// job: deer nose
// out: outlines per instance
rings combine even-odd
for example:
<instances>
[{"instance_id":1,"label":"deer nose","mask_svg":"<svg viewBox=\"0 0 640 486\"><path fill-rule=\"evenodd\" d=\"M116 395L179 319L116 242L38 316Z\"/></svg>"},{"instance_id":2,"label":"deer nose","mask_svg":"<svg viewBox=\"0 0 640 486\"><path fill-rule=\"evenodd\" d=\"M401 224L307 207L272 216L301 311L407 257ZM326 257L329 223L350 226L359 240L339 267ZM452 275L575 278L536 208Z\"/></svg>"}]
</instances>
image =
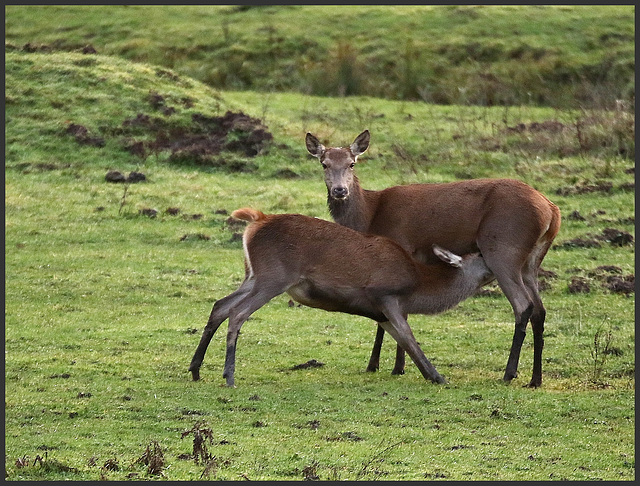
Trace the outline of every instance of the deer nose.
<instances>
[{"instance_id":1,"label":"deer nose","mask_svg":"<svg viewBox=\"0 0 640 486\"><path fill-rule=\"evenodd\" d=\"M347 197L348 195L348 190L346 187L342 187L338 186L339 187L333 187L331 191L332 196L335 198L339 199L343 199Z\"/></svg>"}]
</instances>

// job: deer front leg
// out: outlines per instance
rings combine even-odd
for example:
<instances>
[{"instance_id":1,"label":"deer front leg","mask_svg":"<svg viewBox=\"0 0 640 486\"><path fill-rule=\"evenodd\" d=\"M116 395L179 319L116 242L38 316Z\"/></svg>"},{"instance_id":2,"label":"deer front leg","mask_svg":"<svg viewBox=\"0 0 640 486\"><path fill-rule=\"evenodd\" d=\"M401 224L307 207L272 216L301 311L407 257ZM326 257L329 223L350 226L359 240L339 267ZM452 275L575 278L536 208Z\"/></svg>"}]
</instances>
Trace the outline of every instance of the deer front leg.
<instances>
[{"instance_id":1,"label":"deer front leg","mask_svg":"<svg viewBox=\"0 0 640 486\"><path fill-rule=\"evenodd\" d=\"M379 361L381 349L385 331L379 322L377 325L377 331L370 359L368 365L366 369L367 372L376 372L379 368Z\"/></svg>"},{"instance_id":2,"label":"deer front leg","mask_svg":"<svg viewBox=\"0 0 640 486\"><path fill-rule=\"evenodd\" d=\"M386 299L381 308L390 321L381 323L384 328L409 355L420 371L424 378L430 380L435 383L442 384L447 382L437 371L421 350L407 322L399 308L397 300L393 298Z\"/></svg>"},{"instance_id":3,"label":"deer front leg","mask_svg":"<svg viewBox=\"0 0 640 486\"><path fill-rule=\"evenodd\" d=\"M366 369L367 372L376 372L379 368L379 362L382 344L385 331L381 323L378 323L376 336L369 363ZM401 346L397 345L396 352L395 364L391 374L394 375L400 375L404 374L405 362L405 352Z\"/></svg>"},{"instance_id":4,"label":"deer front leg","mask_svg":"<svg viewBox=\"0 0 640 486\"><path fill-rule=\"evenodd\" d=\"M391 373L393 375L403 375L405 371L405 352L403 348L398 344L396 348L396 352L395 363L394 367Z\"/></svg>"}]
</instances>

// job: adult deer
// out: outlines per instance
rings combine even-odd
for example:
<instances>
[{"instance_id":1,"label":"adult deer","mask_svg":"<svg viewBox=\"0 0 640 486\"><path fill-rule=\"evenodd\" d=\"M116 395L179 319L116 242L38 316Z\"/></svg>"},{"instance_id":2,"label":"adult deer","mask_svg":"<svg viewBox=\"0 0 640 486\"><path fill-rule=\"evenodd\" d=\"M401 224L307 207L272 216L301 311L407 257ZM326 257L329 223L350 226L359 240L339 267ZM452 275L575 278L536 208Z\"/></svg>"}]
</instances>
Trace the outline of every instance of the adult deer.
<instances>
[{"instance_id":1,"label":"adult deer","mask_svg":"<svg viewBox=\"0 0 640 486\"><path fill-rule=\"evenodd\" d=\"M480 251L511 305L515 315L515 328L511 349L503 379L508 382L517 376L518 362L527 324L531 320L534 339L533 374L528 387L539 387L542 382L542 357L544 324L546 312L537 288L537 276L540 265L560 227L560 210L539 192L520 181L508 179L480 179L448 183L395 186L379 191L366 190L361 187L354 171L358 156L367 150L370 140L369 130L364 130L349 147L325 148L314 135L306 133L306 146L309 152L321 161L328 193L328 204L331 215L337 223L362 232L386 236L396 241L415 258L425 263L435 260L432 245L437 244L459 254ZM385 324L380 323L367 371L377 371ZM402 374L404 369L404 353L398 348L393 374Z\"/></svg>"},{"instance_id":2,"label":"adult deer","mask_svg":"<svg viewBox=\"0 0 640 486\"><path fill-rule=\"evenodd\" d=\"M425 265L415 260L397 243L385 237L364 234L331 222L295 214L265 215L259 211L246 208L233 211L232 217L252 222L242 235L245 258L245 279L238 289L215 303L190 365L193 381L200 378L199 370L212 337L222 322L229 318L225 364L223 373L227 386L234 386L236 344L240 328L250 315L278 295L287 292L293 299L307 306L368 317L379 321L383 327L409 355L425 378L439 384L445 381L421 350L406 320L407 313L432 314L442 312L470 296L481 286L494 278L481 256L477 253L461 257L434 245L433 252L442 262Z\"/></svg>"}]
</instances>

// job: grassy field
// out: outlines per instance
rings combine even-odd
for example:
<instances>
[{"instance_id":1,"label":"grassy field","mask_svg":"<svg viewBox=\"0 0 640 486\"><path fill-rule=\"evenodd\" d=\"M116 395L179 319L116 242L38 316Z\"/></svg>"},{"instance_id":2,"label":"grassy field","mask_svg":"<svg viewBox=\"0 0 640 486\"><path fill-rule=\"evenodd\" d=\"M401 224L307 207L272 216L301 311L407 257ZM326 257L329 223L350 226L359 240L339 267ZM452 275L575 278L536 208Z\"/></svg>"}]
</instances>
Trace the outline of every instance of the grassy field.
<instances>
[{"instance_id":1,"label":"grassy field","mask_svg":"<svg viewBox=\"0 0 640 486\"><path fill-rule=\"evenodd\" d=\"M89 45L100 53L168 67L220 89L272 91L292 91L317 95L364 95L395 99L422 100L443 104L544 104L556 107L607 106L617 99L631 99L634 93L635 47L634 5L598 6L528 6L517 6L257 6L7 6L6 11L6 43L33 50L80 50Z\"/></svg>"},{"instance_id":2,"label":"grassy field","mask_svg":"<svg viewBox=\"0 0 640 486\"><path fill-rule=\"evenodd\" d=\"M6 53L5 285L5 467L7 480L137 480L144 479L301 480L632 480L635 475L635 387L634 262L634 117L626 111L565 111L531 107L445 106L362 97L326 98L293 94L217 91L175 70L101 55L9 49ZM542 389L525 389L532 367L532 339L526 336L518 378L509 387L501 382L513 331L512 310L496 286L438 317L411 316L410 323L425 353L451 384L438 386L425 382L411 362L404 376L390 376L396 346L386 340L379 373L364 373L376 327L366 319L289 305L287 296L278 297L250 318L239 340L235 388L222 387L225 325L210 345L199 382L192 382L187 369L214 300L234 290L243 278L241 230L227 215L240 206L252 206L267 212L296 212L328 219L325 188L317 161L306 154L303 135L310 130L328 144L347 145L365 127L372 132L372 145L357 167L362 185L374 189L411 182L439 182L486 176L519 178L541 190L559 206L565 219L554 246L544 262L543 297L548 311ZM104 178L109 171L143 173L143 182L108 183ZM325 365L293 369L314 359Z\"/></svg>"}]
</instances>

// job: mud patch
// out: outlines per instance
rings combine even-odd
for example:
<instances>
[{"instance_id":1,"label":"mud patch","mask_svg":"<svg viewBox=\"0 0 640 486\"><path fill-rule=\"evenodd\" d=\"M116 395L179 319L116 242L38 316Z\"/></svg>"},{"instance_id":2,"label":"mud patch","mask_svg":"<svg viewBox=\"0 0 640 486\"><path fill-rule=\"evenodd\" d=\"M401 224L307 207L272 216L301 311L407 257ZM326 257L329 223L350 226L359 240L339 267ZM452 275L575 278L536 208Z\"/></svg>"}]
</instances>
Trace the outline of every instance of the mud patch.
<instances>
[{"instance_id":1,"label":"mud patch","mask_svg":"<svg viewBox=\"0 0 640 486\"><path fill-rule=\"evenodd\" d=\"M623 275L623 271L620 267L613 265L602 265L587 273L587 277L579 276L573 276L568 285L568 291L573 294L578 293L590 293L592 289L592 284L598 284L607 291L612 293L623 294L628 297L630 294L635 293L635 277L633 274ZM583 271L578 268L573 271Z\"/></svg>"},{"instance_id":2,"label":"mud patch","mask_svg":"<svg viewBox=\"0 0 640 486\"><path fill-rule=\"evenodd\" d=\"M337 436L331 437L326 437L326 440L331 442L342 441L347 441L358 442L364 440L362 437L358 436L355 432L351 431L347 431L342 433Z\"/></svg>"},{"instance_id":3,"label":"mud patch","mask_svg":"<svg viewBox=\"0 0 640 486\"><path fill-rule=\"evenodd\" d=\"M322 367L326 364L313 359L311 359L305 363L299 364L288 369L293 370L297 370Z\"/></svg>"},{"instance_id":4,"label":"mud patch","mask_svg":"<svg viewBox=\"0 0 640 486\"><path fill-rule=\"evenodd\" d=\"M619 293L627 295L627 296L635 292L635 275L627 275L625 276L607 276L603 283L603 287L613 293Z\"/></svg>"},{"instance_id":5,"label":"mud patch","mask_svg":"<svg viewBox=\"0 0 640 486\"><path fill-rule=\"evenodd\" d=\"M605 228L600 235L595 235L591 233L569 240L563 242L558 245L554 245L554 249L592 248L600 248L603 243L609 243L610 245L619 247L631 245L634 243L634 237L626 231L614 228Z\"/></svg>"},{"instance_id":6,"label":"mud patch","mask_svg":"<svg viewBox=\"0 0 640 486\"><path fill-rule=\"evenodd\" d=\"M580 293L590 293L591 289L589 282L585 278L581 277L572 277L572 278L568 285L568 289L569 293L573 294Z\"/></svg>"},{"instance_id":7,"label":"mud patch","mask_svg":"<svg viewBox=\"0 0 640 486\"><path fill-rule=\"evenodd\" d=\"M572 186L558 188L555 193L560 196L569 196L576 195L597 193L598 192L607 194L611 192L613 188L613 183L606 181L604 182L600 182L593 184L583 183Z\"/></svg>"},{"instance_id":8,"label":"mud patch","mask_svg":"<svg viewBox=\"0 0 640 486\"><path fill-rule=\"evenodd\" d=\"M89 130L85 127L78 124L72 123L66 128L66 133L73 136L78 143L82 145L87 145L99 147L104 147L105 143L104 138L95 136L89 134Z\"/></svg>"},{"instance_id":9,"label":"mud patch","mask_svg":"<svg viewBox=\"0 0 640 486\"><path fill-rule=\"evenodd\" d=\"M207 241L211 239L208 235L201 233L197 233L193 234L189 233L180 237L180 241L195 241L200 240Z\"/></svg>"},{"instance_id":10,"label":"mud patch","mask_svg":"<svg viewBox=\"0 0 640 486\"><path fill-rule=\"evenodd\" d=\"M149 105L155 112L160 112L161 116L147 114L141 112L124 120L119 127L103 127L99 130L106 135L118 138L118 142L123 149L132 155L144 160L151 155L169 154L168 161L175 164L193 164L206 167L219 168L232 173L251 173L258 170L258 166L245 158L253 158L266 151L274 138L262 121L240 112L227 111L224 116L209 116L199 113L193 113L187 123L170 119L180 109L169 104L170 98L152 90L148 96ZM78 144L100 147L105 147L105 138L92 134L85 126L75 123L70 123L65 130L65 134L73 136ZM292 170L275 175L280 178L294 178L298 176ZM187 98L181 98L177 103L188 107L193 105L193 101Z\"/></svg>"},{"instance_id":11,"label":"mud patch","mask_svg":"<svg viewBox=\"0 0 640 486\"><path fill-rule=\"evenodd\" d=\"M212 117L197 113L193 114L190 123L185 126L170 123L164 119L142 113L138 113L135 117L124 120L119 132L124 135L123 146L131 153L143 158L152 153L157 155L162 152L170 152L169 161L177 164L190 163L203 166L223 168L231 172L254 172L258 167L253 163L218 156L224 151L252 158L261 153L274 138L262 121L242 113L228 111L223 117ZM153 108L161 110L166 117L176 112L167 106L165 98L158 93L152 92L149 99Z\"/></svg>"},{"instance_id":12,"label":"mud patch","mask_svg":"<svg viewBox=\"0 0 640 486\"><path fill-rule=\"evenodd\" d=\"M601 238L605 241L609 243L614 246L624 246L633 244L634 240L633 236L629 233L623 230L612 228L607 228L603 230Z\"/></svg>"}]
</instances>

